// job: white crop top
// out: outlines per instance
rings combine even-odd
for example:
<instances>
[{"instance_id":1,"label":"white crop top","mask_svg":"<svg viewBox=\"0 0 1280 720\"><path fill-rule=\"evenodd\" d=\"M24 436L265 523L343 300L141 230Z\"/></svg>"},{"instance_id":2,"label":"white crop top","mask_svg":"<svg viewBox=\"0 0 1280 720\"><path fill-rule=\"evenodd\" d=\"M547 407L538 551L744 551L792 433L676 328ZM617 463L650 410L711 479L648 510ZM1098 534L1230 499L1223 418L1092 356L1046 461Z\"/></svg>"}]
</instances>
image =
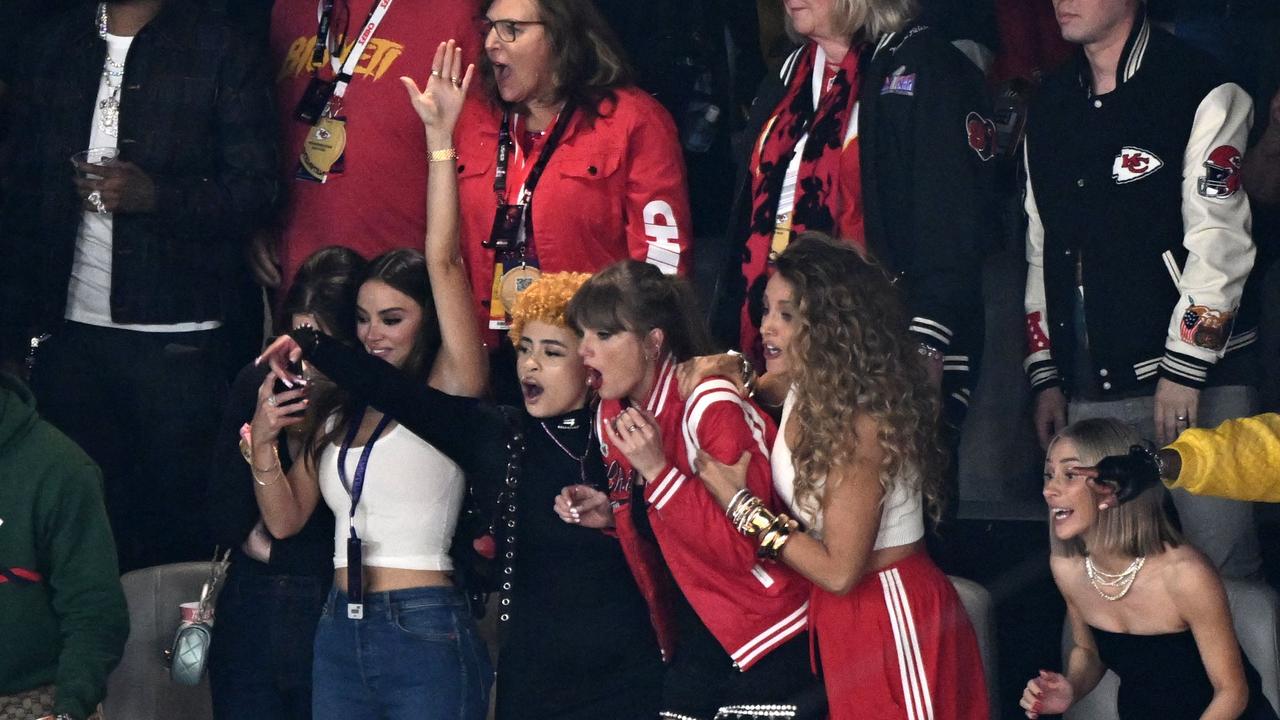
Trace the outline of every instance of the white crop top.
<instances>
[{"instance_id":1,"label":"white crop top","mask_svg":"<svg viewBox=\"0 0 1280 720\"><path fill-rule=\"evenodd\" d=\"M873 550L909 544L923 537L924 529L921 497L918 479L914 473L910 477L898 479L891 493L883 499L880 524ZM779 496L797 518L807 518L794 501L795 489L795 471L791 452L785 441L785 434L795 399L795 393L790 391L784 403L782 421L779 427L771 453L771 465L774 487ZM809 533L821 539L823 519L819 508Z\"/></svg>"},{"instance_id":2,"label":"white crop top","mask_svg":"<svg viewBox=\"0 0 1280 720\"><path fill-rule=\"evenodd\" d=\"M460 467L438 450L397 423L378 439L369 457L362 494L353 522L362 542L363 565L406 569L449 571L453 569L449 551L465 490L465 477ZM319 486L325 501L335 516L334 567L347 567L347 547L351 499L338 474L339 447L331 445L324 450L319 463ZM363 447L352 446L346 455L346 473L353 480Z\"/></svg>"}]
</instances>

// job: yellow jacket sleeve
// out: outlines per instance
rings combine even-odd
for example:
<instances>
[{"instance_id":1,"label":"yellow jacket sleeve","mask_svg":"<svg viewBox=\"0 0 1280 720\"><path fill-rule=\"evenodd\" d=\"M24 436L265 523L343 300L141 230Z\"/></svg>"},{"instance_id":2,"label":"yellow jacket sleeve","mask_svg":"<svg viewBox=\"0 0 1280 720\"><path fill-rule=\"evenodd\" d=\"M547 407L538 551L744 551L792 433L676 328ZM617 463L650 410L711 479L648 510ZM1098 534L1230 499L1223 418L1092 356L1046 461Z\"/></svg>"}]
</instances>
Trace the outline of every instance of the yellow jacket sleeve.
<instances>
[{"instance_id":1,"label":"yellow jacket sleeve","mask_svg":"<svg viewBox=\"0 0 1280 720\"><path fill-rule=\"evenodd\" d=\"M1182 488L1192 493L1246 501L1280 502L1280 414L1270 413L1252 417L1226 421L1214 429L1187 429L1168 447L1178 452L1181 460L1181 471L1177 480L1165 483L1171 488Z\"/></svg>"}]
</instances>

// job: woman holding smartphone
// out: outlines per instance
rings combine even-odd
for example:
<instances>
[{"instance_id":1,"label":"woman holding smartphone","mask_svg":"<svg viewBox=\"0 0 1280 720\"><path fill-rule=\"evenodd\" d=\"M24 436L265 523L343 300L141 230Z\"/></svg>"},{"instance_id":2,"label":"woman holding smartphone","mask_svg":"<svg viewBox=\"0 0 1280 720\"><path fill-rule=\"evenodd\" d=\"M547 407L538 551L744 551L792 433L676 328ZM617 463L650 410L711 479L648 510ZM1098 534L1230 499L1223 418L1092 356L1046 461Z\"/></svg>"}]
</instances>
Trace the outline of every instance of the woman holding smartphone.
<instances>
[{"instance_id":1,"label":"woman holding smartphone","mask_svg":"<svg viewBox=\"0 0 1280 720\"><path fill-rule=\"evenodd\" d=\"M266 529L276 538L288 537L300 529L322 497L337 518L334 542L334 583L316 632L313 705L316 718L484 718L491 672L486 650L477 636L466 598L453 582L450 546L466 486L461 468L445 455L380 412L338 391L319 393L303 400L322 421L306 438L302 461L283 474L275 441L281 428L296 423L285 405L307 394L304 387L275 395L271 386L277 375L292 385L301 380L276 367L259 390L260 403L251 428L249 460L255 473L255 489ZM453 41L439 46L425 92L403 77L416 113L423 121L429 153L427 256L408 250L392 251L372 261L357 298L357 336L367 352L421 383L454 394L478 396L486 389L486 358L470 309L470 294L459 252L456 171L452 135L474 68L462 75L460 50Z\"/></svg>"}]
</instances>

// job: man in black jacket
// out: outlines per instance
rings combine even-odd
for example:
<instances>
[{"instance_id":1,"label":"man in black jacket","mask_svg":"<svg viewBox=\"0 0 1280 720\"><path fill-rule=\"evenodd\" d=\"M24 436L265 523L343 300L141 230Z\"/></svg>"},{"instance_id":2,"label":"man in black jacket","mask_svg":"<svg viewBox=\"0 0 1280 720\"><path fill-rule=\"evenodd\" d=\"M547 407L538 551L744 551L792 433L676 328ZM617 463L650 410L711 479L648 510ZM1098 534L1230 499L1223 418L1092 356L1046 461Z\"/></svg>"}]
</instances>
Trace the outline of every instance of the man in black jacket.
<instances>
[{"instance_id":1,"label":"man in black jacket","mask_svg":"<svg viewBox=\"0 0 1280 720\"><path fill-rule=\"evenodd\" d=\"M12 125L3 169L4 205L0 217L0 333L10 342L44 337L31 380L45 416L79 443L104 469L108 507L123 570L170 561L208 557L195 509L224 390L217 354L226 288L237 266L245 231L260 219L274 197L274 117L266 66L251 43L234 31L217 1L118 0L97 4L79 3L29 31L43 38L15 60ZM74 166L68 159L88 147L106 163Z\"/></svg>"},{"instance_id":2,"label":"man in black jacket","mask_svg":"<svg viewBox=\"0 0 1280 720\"><path fill-rule=\"evenodd\" d=\"M1241 188L1241 157L1249 130L1252 103L1242 87L1228 81L1211 59L1150 24L1140 0L1054 0L1064 39L1082 46L1075 60L1047 78L1029 113L1026 148L1029 270L1026 295L1027 371L1036 396L1035 421L1042 444L1069 421L1101 416L1118 417L1136 425L1141 434L1165 445L1186 428L1256 413L1256 302L1252 302L1254 253L1249 205ZM1250 505L1174 494L1185 531L1228 577L1256 573L1260 560Z\"/></svg>"}]
</instances>

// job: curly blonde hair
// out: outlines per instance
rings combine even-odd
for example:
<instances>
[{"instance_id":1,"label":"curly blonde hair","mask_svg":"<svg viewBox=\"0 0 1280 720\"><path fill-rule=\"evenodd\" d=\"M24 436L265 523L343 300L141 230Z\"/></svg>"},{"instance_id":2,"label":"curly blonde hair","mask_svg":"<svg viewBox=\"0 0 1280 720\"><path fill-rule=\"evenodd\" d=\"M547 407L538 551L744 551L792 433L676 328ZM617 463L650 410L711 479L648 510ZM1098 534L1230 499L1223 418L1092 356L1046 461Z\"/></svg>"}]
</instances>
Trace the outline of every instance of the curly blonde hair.
<instances>
[{"instance_id":1,"label":"curly blonde hair","mask_svg":"<svg viewBox=\"0 0 1280 720\"><path fill-rule=\"evenodd\" d=\"M945 457L937 438L939 395L928 379L916 343L907 333L907 316L886 271L854 249L819 233L804 233L781 254L776 265L777 274L791 284L799 323L789 347L796 398L793 412L800 432L793 452L796 503L811 524L818 513L830 469L851 464L863 439L855 436L855 418L865 414L877 420L879 431L877 439L885 455L879 478L886 498L900 483L921 491L928 514L937 523L943 507Z\"/></svg>"},{"instance_id":2,"label":"curly blonde hair","mask_svg":"<svg viewBox=\"0 0 1280 720\"><path fill-rule=\"evenodd\" d=\"M513 308L510 309L511 322L509 336L513 344L518 345L526 323L533 321L541 321L557 327L569 327L566 318L566 310L570 300L580 287L592 276L588 273L560 272L542 275L519 294Z\"/></svg>"}]
</instances>

